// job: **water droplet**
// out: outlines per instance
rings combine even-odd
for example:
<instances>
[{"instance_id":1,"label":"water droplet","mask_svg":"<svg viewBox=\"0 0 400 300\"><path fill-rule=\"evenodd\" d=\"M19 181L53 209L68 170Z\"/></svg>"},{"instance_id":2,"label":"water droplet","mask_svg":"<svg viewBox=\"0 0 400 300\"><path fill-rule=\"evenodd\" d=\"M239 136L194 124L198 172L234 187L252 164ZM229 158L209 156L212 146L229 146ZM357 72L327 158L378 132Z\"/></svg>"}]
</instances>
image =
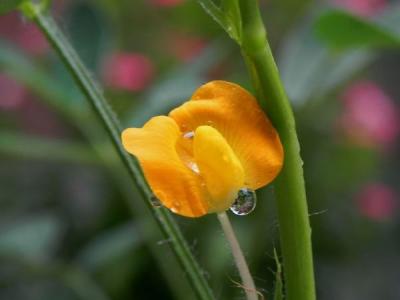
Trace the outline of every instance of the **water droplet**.
<instances>
[{"instance_id":1,"label":"water droplet","mask_svg":"<svg viewBox=\"0 0 400 300\"><path fill-rule=\"evenodd\" d=\"M192 139L194 136L194 131L189 131L191 132L187 132L183 134L183 137L187 139Z\"/></svg>"},{"instance_id":2,"label":"water droplet","mask_svg":"<svg viewBox=\"0 0 400 300\"><path fill-rule=\"evenodd\" d=\"M194 162L189 162L189 168L194 172L197 174L201 173L200 172L198 165Z\"/></svg>"},{"instance_id":3,"label":"water droplet","mask_svg":"<svg viewBox=\"0 0 400 300\"><path fill-rule=\"evenodd\" d=\"M237 197L234 202L230 209L233 213L237 215L242 216L246 215L250 213L255 209L256 205L256 195L254 191L254 190L247 188L241 188L238 192Z\"/></svg>"},{"instance_id":4,"label":"water droplet","mask_svg":"<svg viewBox=\"0 0 400 300\"><path fill-rule=\"evenodd\" d=\"M154 195L152 197L151 195L150 201L152 205L152 206L157 208L162 206L162 205L159 199Z\"/></svg>"}]
</instances>

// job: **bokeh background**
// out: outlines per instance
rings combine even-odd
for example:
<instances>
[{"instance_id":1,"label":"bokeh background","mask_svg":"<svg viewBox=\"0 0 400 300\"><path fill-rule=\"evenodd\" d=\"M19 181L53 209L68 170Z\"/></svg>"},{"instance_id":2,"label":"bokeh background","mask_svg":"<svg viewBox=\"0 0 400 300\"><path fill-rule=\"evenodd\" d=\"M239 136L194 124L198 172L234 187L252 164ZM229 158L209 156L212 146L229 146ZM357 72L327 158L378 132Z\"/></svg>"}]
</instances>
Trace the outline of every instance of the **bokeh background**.
<instances>
[{"instance_id":1,"label":"bokeh background","mask_svg":"<svg viewBox=\"0 0 400 300\"><path fill-rule=\"evenodd\" d=\"M91 299L195 299L184 276L168 246L168 241L162 238L149 211L133 188L106 135L60 61L34 25L15 12L0 17L0 299L58 300ZM335 0L329 1L261 0L260 4L283 80L295 111L302 150L312 226L318 298L322 300L400 299L400 217L399 213L400 55L398 48L365 47L338 51L327 46L315 33L315 21L327 10L339 8L398 32L400 28L400 2L385 0ZM54 0L52 10L58 22L93 74L104 86L107 99L127 127L138 126L151 116L165 113L188 98L199 85L213 79L231 80L251 89L249 78L237 47L193 0L68 0ZM272 187L259 190L257 208L252 214L242 217L231 215L256 283L267 299L272 297L275 272L274 248L279 249L279 234ZM197 219L177 218L218 299L242 299L243 295L237 285L238 278L216 218L212 215Z\"/></svg>"}]
</instances>

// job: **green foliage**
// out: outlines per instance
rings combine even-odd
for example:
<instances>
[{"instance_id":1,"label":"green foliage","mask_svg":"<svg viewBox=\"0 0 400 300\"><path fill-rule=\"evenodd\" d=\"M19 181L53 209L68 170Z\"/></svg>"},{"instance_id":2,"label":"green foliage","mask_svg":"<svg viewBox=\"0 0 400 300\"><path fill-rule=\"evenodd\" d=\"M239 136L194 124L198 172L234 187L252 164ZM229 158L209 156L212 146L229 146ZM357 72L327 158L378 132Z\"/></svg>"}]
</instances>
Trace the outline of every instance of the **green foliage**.
<instances>
[{"instance_id":1,"label":"green foliage","mask_svg":"<svg viewBox=\"0 0 400 300\"><path fill-rule=\"evenodd\" d=\"M86 3L82 2L71 6L71 11L67 20L66 18L66 25L70 33L69 37L76 48L83 61L91 71L98 71L101 66L101 62L105 52L107 51L112 39L109 32L106 20L100 11L93 9L93 7Z\"/></svg>"},{"instance_id":2,"label":"green foliage","mask_svg":"<svg viewBox=\"0 0 400 300\"><path fill-rule=\"evenodd\" d=\"M223 0L221 3L221 8L224 15L226 19L227 27L226 29L229 35L235 39L237 41L241 41L242 33L242 27L241 14L240 10L239 3L240 0Z\"/></svg>"},{"instance_id":3,"label":"green foliage","mask_svg":"<svg viewBox=\"0 0 400 300\"><path fill-rule=\"evenodd\" d=\"M325 31L321 40L314 34L309 34L318 30L319 22L327 17L330 18L332 12L328 11L321 14L310 13L285 37L280 49L278 57L278 64L281 76L287 93L291 102L297 106L302 106L307 105L310 100L325 96L350 79L356 74L365 68L377 58L376 52L372 50L377 46L370 43L361 48L357 48L349 47L340 51L333 51L330 46L335 47L336 37L329 36ZM377 26L394 35L398 35L400 26L400 8L389 6L372 22L373 26ZM353 34L349 29L341 31L340 35ZM329 24L329 30L336 31L333 24ZM331 41L326 45L325 40Z\"/></svg>"},{"instance_id":4,"label":"green foliage","mask_svg":"<svg viewBox=\"0 0 400 300\"><path fill-rule=\"evenodd\" d=\"M48 260L53 251L62 228L62 224L56 216L49 214L43 215L31 216L26 219L19 219L4 223L0 227L0 254L2 255L19 256L29 260L40 261Z\"/></svg>"},{"instance_id":5,"label":"green foliage","mask_svg":"<svg viewBox=\"0 0 400 300\"><path fill-rule=\"evenodd\" d=\"M282 267L276 250L274 247L274 258L276 266L275 277L274 297L274 300L283 300L284 298L284 289L282 277Z\"/></svg>"},{"instance_id":6,"label":"green foliage","mask_svg":"<svg viewBox=\"0 0 400 300\"><path fill-rule=\"evenodd\" d=\"M101 234L92 241L91 241L84 247L79 255L78 260L86 267L94 270L106 267L109 264L120 257L124 257L129 254L133 254L137 247L141 245L143 241L139 235L136 228L132 223L128 223L108 231Z\"/></svg>"},{"instance_id":7,"label":"green foliage","mask_svg":"<svg viewBox=\"0 0 400 300\"><path fill-rule=\"evenodd\" d=\"M165 237L171 239L171 246L182 266L190 278L190 282L199 299L214 299L213 294L206 281L196 260L192 254L186 241L181 231L169 212L164 208L157 208L153 207L151 200L153 196L152 192L144 178L141 169L137 160L128 154L122 146L120 139L120 135L122 128L118 118L105 98L103 91L82 62L78 54L60 30L51 15L38 9L34 4L24 6L24 13L27 15L33 14L33 19L51 43L62 61L81 90L85 95L87 100L91 105L99 120L107 131L116 151L130 176L131 181L139 191L143 199L147 203L149 208L153 211L153 215Z\"/></svg>"},{"instance_id":8,"label":"green foliage","mask_svg":"<svg viewBox=\"0 0 400 300\"><path fill-rule=\"evenodd\" d=\"M195 299L193 291L170 249L170 240L159 235L155 223L129 180L105 135L103 129L94 119L82 93L77 89L67 70L51 49L37 56L15 40L20 37L19 28L9 30L3 25L0 40L0 77L15 79L26 95L16 106L7 107L7 89L0 91L0 207L2 211L0 229L0 298L19 300L60 299L64 300L91 299ZM320 3L308 1L260 1L263 17L268 25L268 33L290 101L295 105L296 126L300 133L311 218L314 256L318 263L318 287L320 300L341 298L373 300L378 299L397 299L396 286L399 261L398 209L385 220L374 220L362 214L355 197L360 189L370 182L382 182L395 190L399 177L398 141L390 148L370 147L348 137L337 124L345 109L341 100L345 88L360 80L376 82L396 104L398 57L396 51L383 51L381 46L348 47L337 51L315 35L314 23L321 13ZM151 116L164 114L187 99L198 86L209 80L218 79L230 80L249 87L249 82L236 45L223 35L219 27L191 0L172 7L160 7L147 0L99 1L70 1L57 12L57 20L90 69L92 77L101 78L100 68L105 56L120 51L147 56L154 68L154 78L145 89L132 92L109 86L105 91L107 99L123 118L125 126L140 126ZM279 229L272 188L268 187L258 194L259 202L256 210L246 218L232 217L259 289L268 291L267 298L273 299L280 292L277 268L278 262L269 256L278 240ZM235 288L233 282L239 280L213 216L192 220L176 217L190 241L190 248L204 267L206 277L221 299L234 299L243 297L241 289ZM388 1L393 3L366 21L397 36L400 32L400 10L397 1ZM188 60L180 58L171 50L175 34L185 38L202 40L206 46ZM212 10L217 18L223 18L221 0L215 0ZM32 30L30 20L20 18L20 26ZM52 217L58 225L52 226ZM8 2L0 0L0 6Z\"/></svg>"},{"instance_id":9,"label":"green foliage","mask_svg":"<svg viewBox=\"0 0 400 300\"><path fill-rule=\"evenodd\" d=\"M341 84L352 78L352 76L367 66L377 55L368 49L344 51L340 53L334 53L320 42L314 35L310 34L313 29L312 25L313 21L309 21L296 27L285 38L278 56L278 64L281 76L287 93L291 102L296 106L303 106L313 99L323 96L335 89Z\"/></svg>"},{"instance_id":10,"label":"green foliage","mask_svg":"<svg viewBox=\"0 0 400 300\"><path fill-rule=\"evenodd\" d=\"M315 28L317 36L332 48L336 49L363 48L367 47L372 48L377 48L400 47L400 36L371 21L355 16L343 11L328 11L319 18L316 23Z\"/></svg>"},{"instance_id":11,"label":"green foliage","mask_svg":"<svg viewBox=\"0 0 400 300\"><path fill-rule=\"evenodd\" d=\"M81 103L80 105L85 105L81 95L76 96L76 89L72 89L59 79L51 74L40 65L29 59L23 52L9 44L0 40L0 69L28 87L38 95L52 107L58 110L68 113L73 111L74 116L76 117L83 113L82 107L76 107L76 102Z\"/></svg>"},{"instance_id":12,"label":"green foliage","mask_svg":"<svg viewBox=\"0 0 400 300\"><path fill-rule=\"evenodd\" d=\"M241 19L240 12L239 4L238 0L225 0L221 1L221 7L219 7L211 0L198 0L198 1L205 11L226 31L230 37L240 44L241 43L242 29Z\"/></svg>"},{"instance_id":13,"label":"green foliage","mask_svg":"<svg viewBox=\"0 0 400 300\"><path fill-rule=\"evenodd\" d=\"M2 0L0 3L0 15L8 13L8 12L18 8L19 6L24 0Z\"/></svg>"}]
</instances>

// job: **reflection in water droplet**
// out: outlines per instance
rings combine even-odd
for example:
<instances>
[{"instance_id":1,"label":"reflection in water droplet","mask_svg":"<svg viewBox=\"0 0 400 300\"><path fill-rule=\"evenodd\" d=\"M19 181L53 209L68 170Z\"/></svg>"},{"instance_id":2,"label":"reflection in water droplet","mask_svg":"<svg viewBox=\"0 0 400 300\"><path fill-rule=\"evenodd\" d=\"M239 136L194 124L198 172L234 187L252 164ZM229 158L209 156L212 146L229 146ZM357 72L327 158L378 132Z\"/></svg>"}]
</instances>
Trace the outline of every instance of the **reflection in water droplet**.
<instances>
[{"instance_id":1,"label":"reflection in water droplet","mask_svg":"<svg viewBox=\"0 0 400 300\"><path fill-rule=\"evenodd\" d=\"M189 131L191 132L187 132L183 134L183 137L188 139L192 139L194 136L194 131Z\"/></svg>"},{"instance_id":2,"label":"reflection in water droplet","mask_svg":"<svg viewBox=\"0 0 400 300\"><path fill-rule=\"evenodd\" d=\"M198 165L194 162L189 162L189 168L194 172L197 174L201 173L200 172Z\"/></svg>"},{"instance_id":3,"label":"reflection in water droplet","mask_svg":"<svg viewBox=\"0 0 400 300\"><path fill-rule=\"evenodd\" d=\"M154 195L153 194L150 199L152 206L157 208L162 206L162 205L159 199Z\"/></svg>"},{"instance_id":4,"label":"reflection in water droplet","mask_svg":"<svg viewBox=\"0 0 400 300\"><path fill-rule=\"evenodd\" d=\"M247 188L243 188L238 191L237 197L234 202L230 209L234 214L241 216L246 215L250 213L255 209L256 205L256 195L254 191L254 190Z\"/></svg>"}]
</instances>

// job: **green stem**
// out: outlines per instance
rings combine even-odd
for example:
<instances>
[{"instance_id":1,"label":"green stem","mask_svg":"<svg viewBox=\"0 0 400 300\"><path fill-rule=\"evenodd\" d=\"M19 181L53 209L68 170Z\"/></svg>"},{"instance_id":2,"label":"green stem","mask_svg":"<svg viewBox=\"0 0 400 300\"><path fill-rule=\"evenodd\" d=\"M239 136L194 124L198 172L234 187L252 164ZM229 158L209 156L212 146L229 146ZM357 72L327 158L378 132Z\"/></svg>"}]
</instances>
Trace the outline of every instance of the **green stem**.
<instances>
[{"instance_id":1,"label":"green stem","mask_svg":"<svg viewBox=\"0 0 400 300\"><path fill-rule=\"evenodd\" d=\"M286 300L315 300L315 290L311 238L311 234L303 174L302 161L300 155L300 149L295 126L295 121L292 110L285 92L266 36L266 32L261 17L257 0L240 1L243 30L241 48L260 101L268 114L279 133L285 152L285 159L283 169L274 183L277 201L281 243L287 296Z\"/></svg>"},{"instance_id":2,"label":"green stem","mask_svg":"<svg viewBox=\"0 0 400 300\"><path fill-rule=\"evenodd\" d=\"M143 176L137 160L130 156L123 148L120 142L120 135L122 128L117 118L104 97L103 92L95 82L91 75L84 66L76 52L60 30L52 17L47 12L42 10L40 5L27 1L20 7L25 15L32 18L50 42L71 74L91 105L109 134L113 143L133 182L142 197L151 209L161 229L176 255L182 267L186 273L194 291L199 299L215 299L209 287L197 262L191 253L187 244L179 228L170 213L165 208L154 208L151 203L153 195Z\"/></svg>"},{"instance_id":3,"label":"green stem","mask_svg":"<svg viewBox=\"0 0 400 300\"><path fill-rule=\"evenodd\" d=\"M234 231L227 215L225 211L217 214L218 219L224 232L226 238L229 243L235 263L238 269L241 278L244 291L245 291L247 300L258 300L258 294L252 277L247 264L239 243L237 239Z\"/></svg>"}]
</instances>

